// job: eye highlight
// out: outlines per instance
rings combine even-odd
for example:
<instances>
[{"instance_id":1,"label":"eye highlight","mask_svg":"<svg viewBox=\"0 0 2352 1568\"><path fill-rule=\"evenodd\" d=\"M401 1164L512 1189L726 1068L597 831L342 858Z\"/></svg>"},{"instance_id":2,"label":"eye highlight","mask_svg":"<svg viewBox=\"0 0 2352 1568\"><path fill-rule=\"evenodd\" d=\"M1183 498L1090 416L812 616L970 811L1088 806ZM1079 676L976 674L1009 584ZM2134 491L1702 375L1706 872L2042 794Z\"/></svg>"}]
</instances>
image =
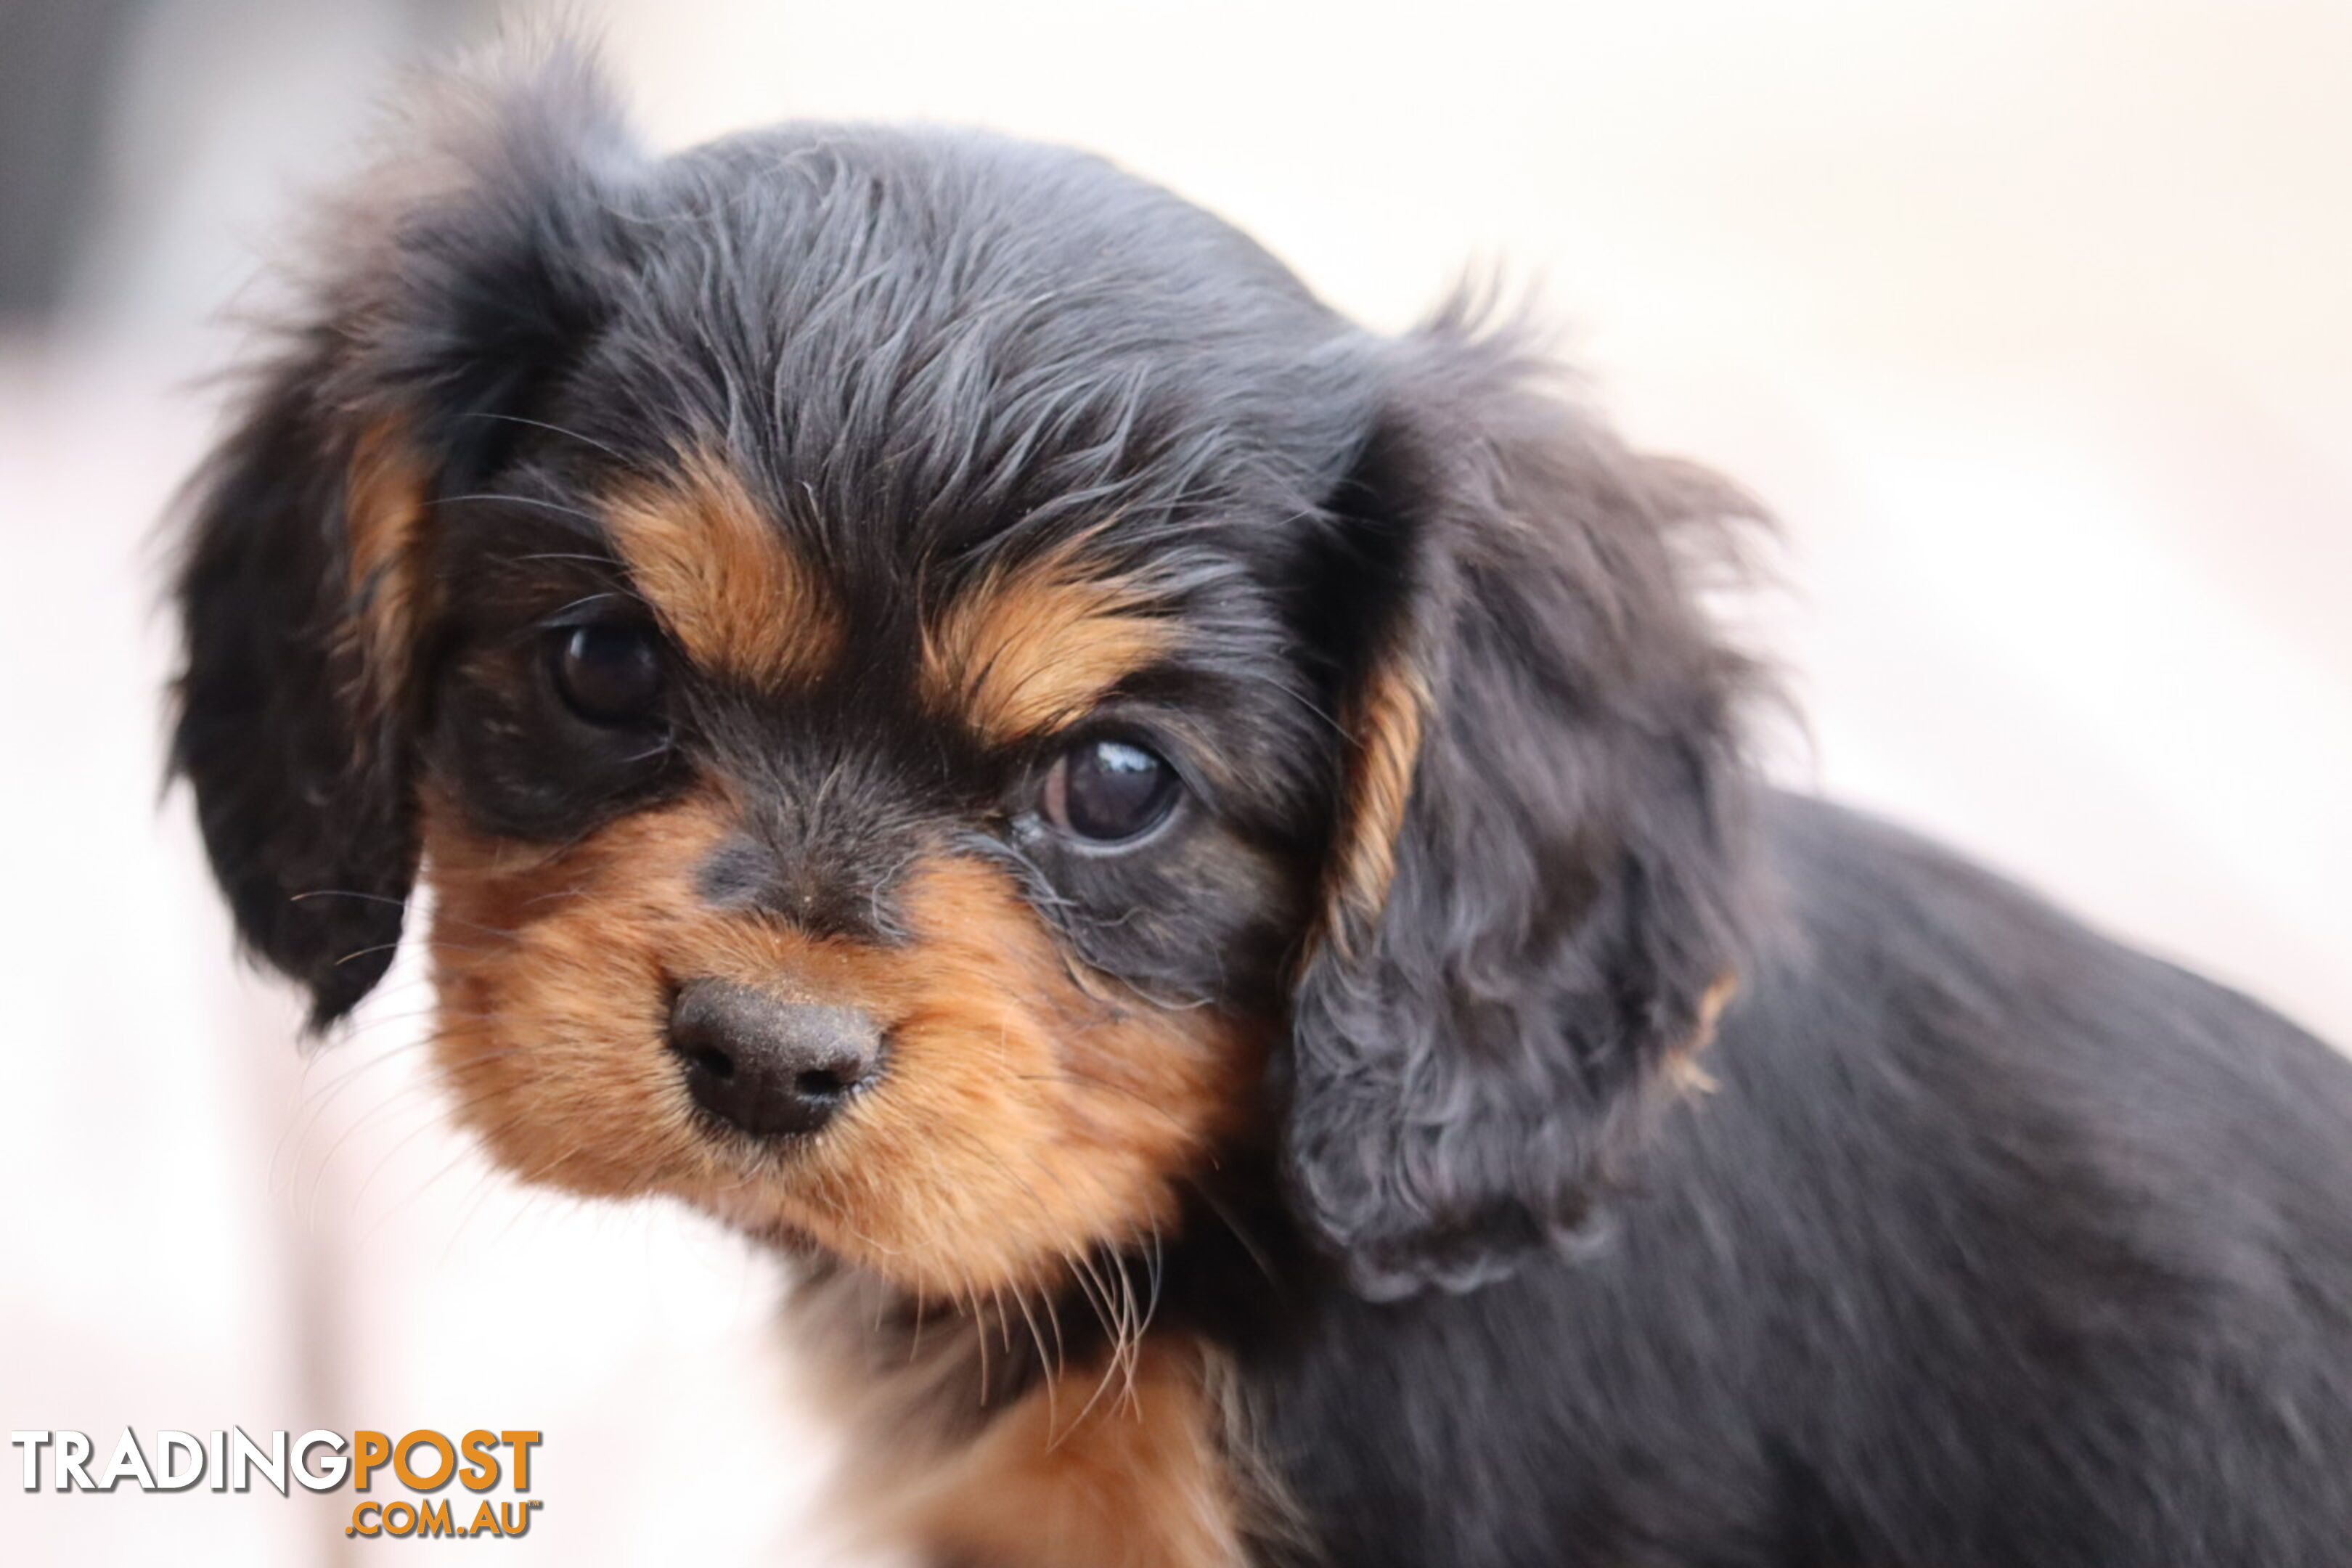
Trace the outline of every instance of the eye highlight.
<instances>
[{"instance_id":1,"label":"eye highlight","mask_svg":"<svg viewBox=\"0 0 2352 1568\"><path fill-rule=\"evenodd\" d=\"M555 629L551 637L549 669L557 694L574 714L592 724L611 727L640 722L651 716L662 694L665 682L661 655L649 628L624 622L603 622Z\"/></svg>"},{"instance_id":2,"label":"eye highlight","mask_svg":"<svg viewBox=\"0 0 2352 1568\"><path fill-rule=\"evenodd\" d=\"M1083 843L1108 846L1136 840L1163 821L1174 806L1181 786L1174 767L1156 752L1133 741L1097 736L1074 744L1057 757L1045 779L1040 810L1046 823L1066 837Z\"/></svg>"}]
</instances>

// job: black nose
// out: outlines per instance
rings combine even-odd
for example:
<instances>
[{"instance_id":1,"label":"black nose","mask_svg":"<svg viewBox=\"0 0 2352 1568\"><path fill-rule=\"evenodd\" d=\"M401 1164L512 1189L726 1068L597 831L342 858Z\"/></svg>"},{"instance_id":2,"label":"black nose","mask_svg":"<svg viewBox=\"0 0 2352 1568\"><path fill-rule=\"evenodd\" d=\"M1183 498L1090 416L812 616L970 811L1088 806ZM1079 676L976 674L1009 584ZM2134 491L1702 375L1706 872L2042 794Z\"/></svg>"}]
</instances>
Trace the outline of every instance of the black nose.
<instances>
[{"instance_id":1,"label":"black nose","mask_svg":"<svg viewBox=\"0 0 2352 1568\"><path fill-rule=\"evenodd\" d=\"M683 984L672 1007L668 1031L669 1048L680 1058L690 1094L698 1105L715 1117L748 1132L763 1135L811 1132L823 1126L878 1067L880 1032L866 1016L850 1008L786 1002L749 985L702 978Z\"/></svg>"}]
</instances>

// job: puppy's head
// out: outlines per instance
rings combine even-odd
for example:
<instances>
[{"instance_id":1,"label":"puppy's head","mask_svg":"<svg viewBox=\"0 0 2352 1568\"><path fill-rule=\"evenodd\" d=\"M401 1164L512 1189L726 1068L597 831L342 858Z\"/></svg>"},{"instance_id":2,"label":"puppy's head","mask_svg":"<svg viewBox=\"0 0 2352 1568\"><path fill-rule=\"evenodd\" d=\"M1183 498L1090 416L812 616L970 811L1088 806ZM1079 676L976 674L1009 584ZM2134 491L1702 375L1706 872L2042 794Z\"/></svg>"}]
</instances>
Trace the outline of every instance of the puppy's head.
<instances>
[{"instance_id":1,"label":"puppy's head","mask_svg":"<svg viewBox=\"0 0 2352 1568\"><path fill-rule=\"evenodd\" d=\"M1230 227L1094 160L976 137L792 127L654 162L636 153L584 65L561 53L501 87L457 84L333 225L304 305L199 487L180 595L187 638L175 755L247 942L309 989L322 1026L352 1008L390 963L414 880L429 886L439 1061L464 1119L519 1173L588 1194L669 1193L939 1294L1044 1285L1066 1261L1166 1233L1223 1147L1277 1146L1297 1210L1371 1291L1470 1283L1572 1226L1644 1086L1703 1030L1708 995L1735 961L1738 666L1690 605L1674 535L1717 520L1720 491L1628 454L1545 387L1542 367L1456 314L1399 341L1359 332Z\"/></svg>"}]
</instances>

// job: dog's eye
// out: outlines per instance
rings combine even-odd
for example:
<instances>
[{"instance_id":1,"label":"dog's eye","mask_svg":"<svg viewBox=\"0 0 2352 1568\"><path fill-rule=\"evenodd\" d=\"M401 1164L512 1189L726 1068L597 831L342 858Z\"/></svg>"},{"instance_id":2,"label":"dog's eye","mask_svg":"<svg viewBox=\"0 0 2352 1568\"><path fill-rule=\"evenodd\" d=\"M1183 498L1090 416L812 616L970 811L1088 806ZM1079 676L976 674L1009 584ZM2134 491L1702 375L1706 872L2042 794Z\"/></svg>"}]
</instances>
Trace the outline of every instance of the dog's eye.
<instances>
[{"instance_id":1,"label":"dog's eye","mask_svg":"<svg viewBox=\"0 0 2352 1568\"><path fill-rule=\"evenodd\" d=\"M624 623L603 623L560 629L552 639L551 667L556 691L575 714L594 724L612 726L641 721L651 713L663 690L663 670L660 654L648 629Z\"/></svg>"},{"instance_id":2,"label":"dog's eye","mask_svg":"<svg viewBox=\"0 0 2352 1568\"><path fill-rule=\"evenodd\" d=\"M1161 822L1174 806L1180 785L1175 770L1160 756L1137 742L1097 737L1076 744L1057 757L1045 781L1042 809L1047 823L1072 838L1097 844L1115 844L1137 838Z\"/></svg>"}]
</instances>

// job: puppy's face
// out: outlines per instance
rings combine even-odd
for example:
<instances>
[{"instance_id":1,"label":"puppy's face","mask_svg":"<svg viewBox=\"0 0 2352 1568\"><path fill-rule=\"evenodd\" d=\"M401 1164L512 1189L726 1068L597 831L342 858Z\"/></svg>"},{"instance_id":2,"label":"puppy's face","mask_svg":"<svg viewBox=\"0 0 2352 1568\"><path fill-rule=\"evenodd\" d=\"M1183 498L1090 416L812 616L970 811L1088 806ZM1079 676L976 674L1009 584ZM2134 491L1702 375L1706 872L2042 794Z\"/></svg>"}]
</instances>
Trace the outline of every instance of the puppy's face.
<instances>
[{"instance_id":1,"label":"puppy's face","mask_svg":"<svg viewBox=\"0 0 2352 1568\"><path fill-rule=\"evenodd\" d=\"M444 507L427 572L444 630L428 695L421 802L433 962L444 1009L436 1050L463 1116L515 1170L585 1193L675 1193L752 1228L808 1238L929 1293L964 1294L1048 1281L1066 1260L1174 1229L1181 1186L1221 1142L1247 1131L1278 1006L1276 981L1304 910L1313 814L1300 810L1318 750L1272 623L1250 624L1255 592L1236 580L1213 615L1171 560L1120 544L1118 518L1086 516L1017 547L884 551L845 566L823 527L796 528L788 491L737 451L667 446L623 465L591 448L509 470L502 498ZM578 406L548 422L585 429L596 412Z\"/></svg>"},{"instance_id":2,"label":"puppy's face","mask_svg":"<svg viewBox=\"0 0 2352 1568\"><path fill-rule=\"evenodd\" d=\"M456 92L424 146L360 193L308 303L205 477L179 591L188 636L175 752L245 937L337 1018L382 974L421 870L442 1012L436 1047L460 1118L520 1173L587 1194L676 1194L768 1237L817 1245L929 1296L1045 1288L1094 1253L1144 1249L1181 1222L1187 1191L1235 1144L1278 1152L1295 1206L1372 1290L1465 1283L1571 1225L1641 1087L1693 1038L1731 955L1737 750L1728 712L1744 676L1691 609L1668 535L1714 521L1722 491L1632 456L1541 387L1538 363L1455 318L1392 342L1351 328L1234 229L1094 160L980 138L788 128L654 163L636 154L578 62L560 55L502 93Z\"/></svg>"}]
</instances>

